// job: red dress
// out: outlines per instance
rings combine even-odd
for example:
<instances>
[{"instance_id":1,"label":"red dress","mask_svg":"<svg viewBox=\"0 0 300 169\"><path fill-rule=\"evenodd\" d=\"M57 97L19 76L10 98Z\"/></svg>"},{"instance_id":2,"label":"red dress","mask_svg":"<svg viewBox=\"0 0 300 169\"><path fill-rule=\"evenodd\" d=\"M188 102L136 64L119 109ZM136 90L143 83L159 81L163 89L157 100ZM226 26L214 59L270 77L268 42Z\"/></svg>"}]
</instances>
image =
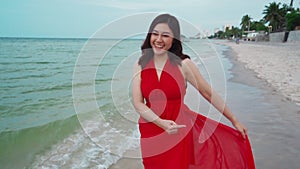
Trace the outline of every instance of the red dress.
<instances>
[{"instance_id":1,"label":"red dress","mask_svg":"<svg viewBox=\"0 0 300 169\"><path fill-rule=\"evenodd\" d=\"M179 130L177 134L169 134L159 127L152 123L147 121L140 117L139 122L139 128L141 135L141 146L143 162L145 169L255 169L254 159L248 138L244 139L237 131L230 127L205 117L190 110L184 103L184 96L186 92L186 87L185 80L178 66L171 63L168 58L159 80L154 65L153 58L141 72L141 88L142 94L146 101L146 105L154 112L162 118L172 120L179 124L183 124L187 126Z\"/></svg>"}]
</instances>

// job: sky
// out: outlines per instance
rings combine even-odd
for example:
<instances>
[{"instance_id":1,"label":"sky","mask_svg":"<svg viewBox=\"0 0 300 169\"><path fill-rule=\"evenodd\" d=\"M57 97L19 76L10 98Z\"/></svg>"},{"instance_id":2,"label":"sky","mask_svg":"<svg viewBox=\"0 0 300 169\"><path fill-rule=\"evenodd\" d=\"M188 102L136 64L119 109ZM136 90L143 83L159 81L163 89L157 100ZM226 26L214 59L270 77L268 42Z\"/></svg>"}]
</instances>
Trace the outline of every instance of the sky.
<instances>
[{"instance_id":1,"label":"sky","mask_svg":"<svg viewBox=\"0 0 300 169\"><path fill-rule=\"evenodd\" d=\"M117 24L115 30L110 32L109 29L105 32L107 36L112 36L116 34L116 31L123 31L129 29L132 31L137 27L146 31L150 23L155 15L142 15L149 13L169 13L193 25L202 32L206 32L213 33L216 28L221 29L226 25L232 25L236 27L240 27L241 17L247 14L256 21L260 20L263 16L262 12L269 3L273 2L290 4L290 0L253 0L249 1L241 0L221 0L217 1L207 0L153 0L149 1L133 0L0 0L0 37L47 37L54 38L58 37L67 38L88 38L94 35L98 31L110 26L114 22L119 22L124 25ZM120 22L134 15L144 16L145 19L141 18L124 22ZM300 8L300 0L294 0L294 7Z\"/></svg>"}]
</instances>

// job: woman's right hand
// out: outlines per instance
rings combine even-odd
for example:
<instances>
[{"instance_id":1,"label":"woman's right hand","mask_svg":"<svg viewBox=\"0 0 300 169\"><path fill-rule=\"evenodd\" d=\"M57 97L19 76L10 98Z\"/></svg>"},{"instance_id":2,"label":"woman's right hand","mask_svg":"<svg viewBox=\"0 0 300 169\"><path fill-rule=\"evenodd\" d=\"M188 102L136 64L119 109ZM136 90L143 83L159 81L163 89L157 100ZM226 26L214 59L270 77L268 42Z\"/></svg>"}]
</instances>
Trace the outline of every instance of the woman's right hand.
<instances>
[{"instance_id":1,"label":"woman's right hand","mask_svg":"<svg viewBox=\"0 0 300 169\"><path fill-rule=\"evenodd\" d=\"M157 125L163 129L169 134L176 134L178 131L178 129L183 128L187 127L185 126L187 125L179 125L174 122L175 121L162 119L157 119L155 123L157 124L155 125Z\"/></svg>"}]
</instances>

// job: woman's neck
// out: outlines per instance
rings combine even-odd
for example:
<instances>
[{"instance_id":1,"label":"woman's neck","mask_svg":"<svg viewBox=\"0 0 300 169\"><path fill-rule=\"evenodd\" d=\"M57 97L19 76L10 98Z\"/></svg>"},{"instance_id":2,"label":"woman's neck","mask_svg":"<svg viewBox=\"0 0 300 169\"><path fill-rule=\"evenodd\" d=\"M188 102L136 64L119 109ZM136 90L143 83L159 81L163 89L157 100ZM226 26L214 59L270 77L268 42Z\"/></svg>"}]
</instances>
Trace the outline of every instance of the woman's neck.
<instances>
[{"instance_id":1,"label":"woman's neck","mask_svg":"<svg viewBox=\"0 0 300 169\"><path fill-rule=\"evenodd\" d=\"M156 69L158 72L157 71L158 78L160 78L161 72L163 68L167 61L168 57L168 55L158 55L160 56L154 55L154 65Z\"/></svg>"},{"instance_id":2,"label":"woman's neck","mask_svg":"<svg viewBox=\"0 0 300 169\"><path fill-rule=\"evenodd\" d=\"M168 58L168 55L166 54L162 55L155 55L153 56L154 60L155 63L160 64L164 64Z\"/></svg>"}]
</instances>

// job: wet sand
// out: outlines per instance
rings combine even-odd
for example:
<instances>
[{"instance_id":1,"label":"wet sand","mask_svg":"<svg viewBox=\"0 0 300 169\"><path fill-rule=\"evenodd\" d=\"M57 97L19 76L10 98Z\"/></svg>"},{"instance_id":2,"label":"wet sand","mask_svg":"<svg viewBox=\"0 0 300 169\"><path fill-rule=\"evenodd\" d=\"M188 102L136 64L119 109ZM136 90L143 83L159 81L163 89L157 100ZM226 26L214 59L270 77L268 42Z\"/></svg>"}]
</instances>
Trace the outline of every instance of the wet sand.
<instances>
[{"instance_id":1,"label":"wet sand","mask_svg":"<svg viewBox=\"0 0 300 169\"><path fill-rule=\"evenodd\" d=\"M139 159L123 158L119 160L116 164L112 165L109 169L143 169L142 161L143 160Z\"/></svg>"},{"instance_id":2,"label":"wet sand","mask_svg":"<svg viewBox=\"0 0 300 169\"><path fill-rule=\"evenodd\" d=\"M293 100L289 98L262 76L258 76L258 73L250 69L246 62L241 62L239 57L242 53L241 50L242 46L239 46L240 50L235 50L234 47L224 53L231 62L232 62L233 66L230 70L234 76L228 81L228 89L226 102L240 121L244 123L249 128L249 135L255 159L257 169L293 169L299 167L300 153L300 130L300 106ZM117 163L110 167L110 169L142 169L143 167L140 159L121 158ZM219 44L230 46L237 45L232 42L223 42L216 42ZM260 59L255 55L261 54L257 50L251 54L253 58ZM275 51L273 55L277 55Z\"/></svg>"}]
</instances>

